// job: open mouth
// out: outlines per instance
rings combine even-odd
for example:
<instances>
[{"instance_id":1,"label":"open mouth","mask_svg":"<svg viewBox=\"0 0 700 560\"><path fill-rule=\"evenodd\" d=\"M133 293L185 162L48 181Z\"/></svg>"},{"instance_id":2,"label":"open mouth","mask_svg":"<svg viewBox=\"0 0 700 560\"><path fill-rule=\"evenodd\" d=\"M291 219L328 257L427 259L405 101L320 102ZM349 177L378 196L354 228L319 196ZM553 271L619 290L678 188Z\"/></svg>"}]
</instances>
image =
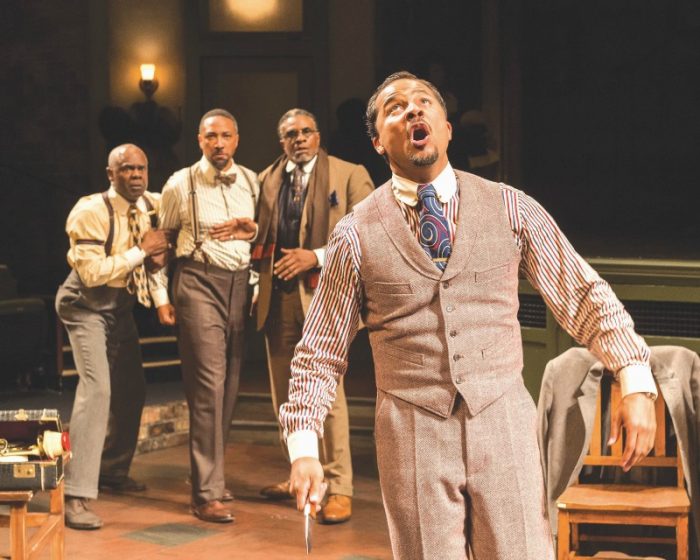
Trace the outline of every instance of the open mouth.
<instances>
[{"instance_id":1,"label":"open mouth","mask_svg":"<svg viewBox=\"0 0 700 560\"><path fill-rule=\"evenodd\" d=\"M425 145L429 136L429 131L427 126L422 123L417 123L411 130L411 140L412 144L416 147L421 147Z\"/></svg>"}]
</instances>

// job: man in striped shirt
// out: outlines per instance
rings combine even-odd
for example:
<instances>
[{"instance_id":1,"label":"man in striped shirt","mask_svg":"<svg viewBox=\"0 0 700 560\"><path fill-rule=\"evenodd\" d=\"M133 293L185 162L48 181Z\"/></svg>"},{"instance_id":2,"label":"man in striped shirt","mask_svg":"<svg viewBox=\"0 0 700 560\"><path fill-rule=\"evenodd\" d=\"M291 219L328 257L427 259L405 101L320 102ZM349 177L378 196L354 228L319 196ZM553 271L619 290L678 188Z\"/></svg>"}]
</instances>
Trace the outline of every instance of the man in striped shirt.
<instances>
[{"instance_id":1,"label":"man in striped shirt","mask_svg":"<svg viewBox=\"0 0 700 560\"><path fill-rule=\"evenodd\" d=\"M253 219L259 192L259 184L255 173L233 161L239 140L237 123L233 115L222 109L213 109L205 114L200 121L198 139L203 157L192 166L176 172L168 181L163 190L160 218L161 227L178 231L176 254L178 262L173 281L173 303L169 301L167 276L161 272L154 280L158 287L151 290L161 324L178 326L178 341L184 385L190 416L190 445L192 496L191 509L193 514L204 521L226 523L234 521L231 511L223 502L234 500L231 492L225 488L224 452L238 390L243 349L250 253L250 241L254 240L257 231L254 226L240 234L234 231L240 218Z\"/></svg>"},{"instance_id":2,"label":"man in striped shirt","mask_svg":"<svg viewBox=\"0 0 700 560\"><path fill-rule=\"evenodd\" d=\"M324 268L292 365L289 399L280 412L292 463L290 483L300 509L308 502L317 507L322 498L323 472L318 458L317 437L322 435L323 420L334 398L337 381L346 369L348 348L361 317L368 328L375 362L378 393L375 432L380 480L395 558L465 558L470 548L474 559L554 559L544 502L544 489L536 438L534 405L522 381L522 346L517 318L519 270L537 287L558 321L577 341L587 346L620 379L625 397L613 439L624 424L627 435L622 467L627 470L650 451L655 433L653 402L656 392L648 363L649 349L633 329L633 322L609 287L579 256L551 218L533 199L516 189L452 169L446 156L451 133L443 99L433 85L406 72L390 75L368 101L367 128L376 151L387 159L394 176L340 222L330 239ZM429 236L442 228L438 242Z\"/></svg>"}]
</instances>

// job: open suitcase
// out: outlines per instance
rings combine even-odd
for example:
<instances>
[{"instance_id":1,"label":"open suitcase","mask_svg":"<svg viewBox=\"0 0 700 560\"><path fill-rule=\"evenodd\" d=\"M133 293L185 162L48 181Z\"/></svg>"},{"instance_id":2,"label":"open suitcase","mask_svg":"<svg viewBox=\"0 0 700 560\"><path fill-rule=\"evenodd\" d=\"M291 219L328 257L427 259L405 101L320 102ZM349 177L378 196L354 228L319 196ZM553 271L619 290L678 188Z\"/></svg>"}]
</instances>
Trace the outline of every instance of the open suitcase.
<instances>
[{"instance_id":1,"label":"open suitcase","mask_svg":"<svg viewBox=\"0 0 700 560\"><path fill-rule=\"evenodd\" d=\"M28 410L0 410L0 490L47 490L56 488L63 477L64 461L70 447L68 442L67 433L63 433L58 411L54 409Z\"/></svg>"}]
</instances>

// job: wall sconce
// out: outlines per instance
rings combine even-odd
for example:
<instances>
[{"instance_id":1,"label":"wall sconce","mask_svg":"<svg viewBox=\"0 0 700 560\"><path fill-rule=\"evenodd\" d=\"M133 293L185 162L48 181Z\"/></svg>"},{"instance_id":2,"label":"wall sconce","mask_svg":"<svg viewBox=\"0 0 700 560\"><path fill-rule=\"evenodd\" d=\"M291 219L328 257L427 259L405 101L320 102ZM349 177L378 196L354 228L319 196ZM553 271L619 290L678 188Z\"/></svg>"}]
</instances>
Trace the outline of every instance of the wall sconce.
<instances>
[{"instance_id":1,"label":"wall sconce","mask_svg":"<svg viewBox=\"0 0 700 560\"><path fill-rule=\"evenodd\" d=\"M125 143L134 143L144 150L149 160L149 183L157 188L166 182L169 176L181 166L174 151L174 146L179 140L182 128L181 117L170 109L160 105L152 98L159 85L156 75L156 64L141 64L140 69L139 89L145 94L146 99L134 101L130 107L108 106L103 107L98 118L98 125L109 149Z\"/></svg>"},{"instance_id":2,"label":"wall sconce","mask_svg":"<svg viewBox=\"0 0 700 560\"><path fill-rule=\"evenodd\" d=\"M141 78L139 82L139 86L142 92L145 94L146 98L150 100L153 95L158 88L159 83L155 76L155 64L140 64L140 70Z\"/></svg>"}]
</instances>

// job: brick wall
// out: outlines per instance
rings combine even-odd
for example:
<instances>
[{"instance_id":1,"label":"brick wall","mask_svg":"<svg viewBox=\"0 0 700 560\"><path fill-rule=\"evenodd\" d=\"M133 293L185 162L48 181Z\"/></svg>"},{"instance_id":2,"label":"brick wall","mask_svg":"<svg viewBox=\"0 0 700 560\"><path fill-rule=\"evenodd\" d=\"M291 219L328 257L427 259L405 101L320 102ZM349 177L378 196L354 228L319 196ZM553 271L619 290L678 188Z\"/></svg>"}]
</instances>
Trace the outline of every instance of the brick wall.
<instances>
[{"instance_id":1,"label":"brick wall","mask_svg":"<svg viewBox=\"0 0 700 560\"><path fill-rule=\"evenodd\" d=\"M189 422L188 411L186 401L176 401L160 405L150 405L145 407L142 414L136 453L138 454L179 445L186 444L188 440Z\"/></svg>"}]
</instances>

